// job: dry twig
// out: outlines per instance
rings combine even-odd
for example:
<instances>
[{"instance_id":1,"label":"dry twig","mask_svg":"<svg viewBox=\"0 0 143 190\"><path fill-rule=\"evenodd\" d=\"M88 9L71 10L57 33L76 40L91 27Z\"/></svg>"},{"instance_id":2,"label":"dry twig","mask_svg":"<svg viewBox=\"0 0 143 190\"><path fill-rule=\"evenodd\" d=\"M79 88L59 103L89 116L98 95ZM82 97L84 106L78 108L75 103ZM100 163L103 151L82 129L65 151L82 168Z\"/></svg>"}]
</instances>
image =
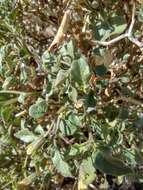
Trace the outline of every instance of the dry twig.
<instances>
[{"instance_id":1,"label":"dry twig","mask_svg":"<svg viewBox=\"0 0 143 190\"><path fill-rule=\"evenodd\" d=\"M68 9L64 14L63 18L57 33L53 41L48 49L48 51L50 51L56 46L54 45L58 45L62 42L65 35L67 31L68 26L70 19L70 12Z\"/></svg>"},{"instance_id":2,"label":"dry twig","mask_svg":"<svg viewBox=\"0 0 143 190\"><path fill-rule=\"evenodd\" d=\"M134 38L132 34L133 27L135 22L135 9L136 11L135 6L135 2L133 2L132 15L132 17L130 25L128 30L123 34L122 34L119 36L109 41L103 41L105 42L94 40L96 41L92 40L92 45L96 45L98 44L104 46L108 46L113 44L123 39L128 38L131 42L135 44L142 50L143 50L143 43L139 41L137 40L139 39Z\"/></svg>"}]
</instances>

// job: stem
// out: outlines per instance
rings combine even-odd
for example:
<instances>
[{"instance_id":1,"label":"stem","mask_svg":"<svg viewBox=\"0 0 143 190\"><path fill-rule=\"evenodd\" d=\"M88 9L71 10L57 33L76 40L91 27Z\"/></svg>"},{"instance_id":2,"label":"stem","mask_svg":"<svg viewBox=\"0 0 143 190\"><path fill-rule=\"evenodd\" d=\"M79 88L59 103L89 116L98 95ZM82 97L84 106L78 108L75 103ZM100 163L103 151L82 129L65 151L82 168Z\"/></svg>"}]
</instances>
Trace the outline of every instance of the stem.
<instances>
[{"instance_id":1,"label":"stem","mask_svg":"<svg viewBox=\"0 0 143 190\"><path fill-rule=\"evenodd\" d=\"M18 97L14 98L13 98L9 100L3 101L0 102L0 106L1 104L5 106L11 104L16 103L18 101Z\"/></svg>"},{"instance_id":2,"label":"stem","mask_svg":"<svg viewBox=\"0 0 143 190\"><path fill-rule=\"evenodd\" d=\"M41 93L39 92L26 92L13 90L2 90L1 89L0 94L6 93L7 94L19 94L17 95L21 94L30 95L35 95Z\"/></svg>"},{"instance_id":3,"label":"stem","mask_svg":"<svg viewBox=\"0 0 143 190\"><path fill-rule=\"evenodd\" d=\"M96 45L97 44L105 46L113 45L112 44L117 42L127 37L129 35L125 33L126 34L121 34L121 35L109 41L95 41L93 40L91 41L92 45Z\"/></svg>"},{"instance_id":4,"label":"stem","mask_svg":"<svg viewBox=\"0 0 143 190\"><path fill-rule=\"evenodd\" d=\"M4 93L11 94L15 94L19 95L24 94L25 96L26 97L32 95L34 96L39 94L41 92L26 92L11 90L2 90L1 89L0 94L6 94ZM2 101L0 101L0 105L7 105L15 103L18 101L18 97L14 97L16 98L12 98L8 100Z\"/></svg>"},{"instance_id":5,"label":"stem","mask_svg":"<svg viewBox=\"0 0 143 190\"><path fill-rule=\"evenodd\" d=\"M135 6L135 2L133 2L132 15L131 21L128 31L123 34L122 34L115 38L109 41L100 41L92 40L91 43L92 45L96 45L98 44L104 46L108 46L113 44L125 38L129 38L127 39L129 40L136 45L141 49L142 52L143 48L143 43L139 41L137 40L139 39L134 38L132 35L133 28L135 21L135 9L136 11Z\"/></svg>"}]
</instances>

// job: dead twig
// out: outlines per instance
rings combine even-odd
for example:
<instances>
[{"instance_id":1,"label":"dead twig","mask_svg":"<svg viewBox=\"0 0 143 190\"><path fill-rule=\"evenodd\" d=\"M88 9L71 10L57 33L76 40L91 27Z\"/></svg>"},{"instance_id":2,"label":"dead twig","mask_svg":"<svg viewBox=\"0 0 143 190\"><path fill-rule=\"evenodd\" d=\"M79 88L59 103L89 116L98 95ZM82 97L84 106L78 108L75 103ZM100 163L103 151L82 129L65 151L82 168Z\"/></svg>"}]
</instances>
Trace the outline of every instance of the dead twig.
<instances>
[{"instance_id":1,"label":"dead twig","mask_svg":"<svg viewBox=\"0 0 143 190\"><path fill-rule=\"evenodd\" d=\"M49 48L48 47L48 51L50 51L56 46L54 45L59 45L63 40L68 28L68 26L70 19L70 10L67 10L64 14L63 18L57 33Z\"/></svg>"},{"instance_id":2,"label":"dead twig","mask_svg":"<svg viewBox=\"0 0 143 190\"><path fill-rule=\"evenodd\" d=\"M135 2L133 2L132 15L131 22L128 30L123 34L122 34L119 36L109 41L101 41L93 40L91 41L92 45L96 45L98 44L104 46L109 46L123 39L128 38L131 42L135 44L142 50L143 50L143 43L139 41L137 40L139 39L134 38L132 34L133 27L135 22L135 10L136 10L135 6Z\"/></svg>"},{"instance_id":3,"label":"dead twig","mask_svg":"<svg viewBox=\"0 0 143 190\"><path fill-rule=\"evenodd\" d=\"M109 41L101 41L93 40L91 41L92 45L97 45L98 44L104 46L109 46L129 36L125 33L126 34L121 34L121 35Z\"/></svg>"}]
</instances>

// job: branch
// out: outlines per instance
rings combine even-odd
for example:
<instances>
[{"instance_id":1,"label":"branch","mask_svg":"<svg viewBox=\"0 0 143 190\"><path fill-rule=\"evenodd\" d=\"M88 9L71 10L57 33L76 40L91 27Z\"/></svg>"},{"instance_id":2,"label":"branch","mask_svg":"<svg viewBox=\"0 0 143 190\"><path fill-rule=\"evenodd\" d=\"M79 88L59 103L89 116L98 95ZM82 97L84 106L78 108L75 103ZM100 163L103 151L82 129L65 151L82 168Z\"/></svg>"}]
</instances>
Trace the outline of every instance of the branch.
<instances>
[{"instance_id":1,"label":"branch","mask_svg":"<svg viewBox=\"0 0 143 190\"><path fill-rule=\"evenodd\" d=\"M132 32L135 21L135 2L133 2L132 14L131 23L129 27L129 28L127 35L128 33L128 37L131 36L132 36Z\"/></svg>"},{"instance_id":2,"label":"branch","mask_svg":"<svg viewBox=\"0 0 143 190\"><path fill-rule=\"evenodd\" d=\"M135 21L135 9L136 11L135 6L135 2L133 2L132 12L132 16L130 25L128 31L123 34L122 34L119 36L109 41L99 41L93 40L91 41L92 45L96 45L98 44L104 46L108 46L113 44L125 38L128 38L131 42L135 44L142 50L143 50L143 43L139 41L137 40L139 39L134 38L132 35L133 28Z\"/></svg>"},{"instance_id":3,"label":"branch","mask_svg":"<svg viewBox=\"0 0 143 190\"><path fill-rule=\"evenodd\" d=\"M48 51L50 51L55 47L53 46L57 45L61 43L63 39L65 34L66 34L68 26L70 19L70 12L68 9L64 14L62 21L56 35L49 48L48 47Z\"/></svg>"},{"instance_id":4,"label":"branch","mask_svg":"<svg viewBox=\"0 0 143 190\"><path fill-rule=\"evenodd\" d=\"M128 39L133 43L137 45L141 50L142 52L143 50L143 42L141 42L137 39L131 36L129 36Z\"/></svg>"},{"instance_id":5,"label":"branch","mask_svg":"<svg viewBox=\"0 0 143 190\"><path fill-rule=\"evenodd\" d=\"M128 35L126 32L125 34L121 34L121 35L109 41L99 41L93 40L91 41L92 45L97 45L97 44L105 46L108 46L113 44L129 36Z\"/></svg>"}]
</instances>

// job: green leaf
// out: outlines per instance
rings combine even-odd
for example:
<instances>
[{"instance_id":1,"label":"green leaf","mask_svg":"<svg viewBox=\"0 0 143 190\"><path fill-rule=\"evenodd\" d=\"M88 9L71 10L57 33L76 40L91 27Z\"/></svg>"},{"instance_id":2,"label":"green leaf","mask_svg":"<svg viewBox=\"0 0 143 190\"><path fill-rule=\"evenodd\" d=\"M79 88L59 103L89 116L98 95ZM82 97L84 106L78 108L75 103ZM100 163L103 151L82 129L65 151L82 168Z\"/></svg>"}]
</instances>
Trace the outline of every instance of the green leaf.
<instances>
[{"instance_id":1,"label":"green leaf","mask_svg":"<svg viewBox=\"0 0 143 190\"><path fill-rule=\"evenodd\" d=\"M71 61L74 59L75 55L75 50L73 41L71 39L71 41L64 45L60 50L60 53L64 59L64 57L69 57Z\"/></svg>"},{"instance_id":2,"label":"green leaf","mask_svg":"<svg viewBox=\"0 0 143 190\"><path fill-rule=\"evenodd\" d=\"M126 148L123 152L123 157L128 163L132 165L136 165L137 164L135 152ZM141 156L141 158L142 158L142 157Z\"/></svg>"},{"instance_id":3,"label":"green leaf","mask_svg":"<svg viewBox=\"0 0 143 190\"><path fill-rule=\"evenodd\" d=\"M54 82L54 87L57 87L63 83L68 76L69 72L70 71L66 71L61 69L60 71L59 69L59 71Z\"/></svg>"},{"instance_id":4,"label":"green leaf","mask_svg":"<svg viewBox=\"0 0 143 190\"><path fill-rule=\"evenodd\" d=\"M93 162L91 158L92 157L88 157L88 158L83 160L81 164L82 171L82 175L84 175L84 177L86 185L89 185L95 178L96 177L95 172L95 168L93 164Z\"/></svg>"},{"instance_id":5,"label":"green leaf","mask_svg":"<svg viewBox=\"0 0 143 190\"><path fill-rule=\"evenodd\" d=\"M25 69L22 69L22 70L20 74L20 81L23 82L27 81L28 77L27 73Z\"/></svg>"},{"instance_id":6,"label":"green leaf","mask_svg":"<svg viewBox=\"0 0 143 190\"><path fill-rule=\"evenodd\" d=\"M95 167L104 173L116 176L132 174L132 172L133 172L131 168L126 165L123 161L106 153L105 155L104 152L100 152L100 151L96 154L95 161Z\"/></svg>"},{"instance_id":7,"label":"green leaf","mask_svg":"<svg viewBox=\"0 0 143 190\"><path fill-rule=\"evenodd\" d=\"M30 131L27 129L23 129L19 131L14 134L15 137L26 143L29 143L35 140L36 139L38 138L33 134L34 133Z\"/></svg>"},{"instance_id":8,"label":"green leaf","mask_svg":"<svg viewBox=\"0 0 143 190\"><path fill-rule=\"evenodd\" d=\"M138 20L143 23L143 5L142 3L139 9L138 15L136 16L138 16Z\"/></svg>"},{"instance_id":9,"label":"green leaf","mask_svg":"<svg viewBox=\"0 0 143 190\"><path fill-rule=\"evenodd\" d=\"M55 167L59 173L60 173L65 177L72 177L72 176L69 165L63 160L61 155L59 151L57 150L56 149L54 156L52 160Z\"/></svg>"},{"instance_id":10,"label":"green leaf","mask_svg":"<svg viewBox=\"0 0 143 190\"><path fill-rule=\"evenodd\" d=\"M21 93L18 98L18 102L24 104L25 99L26 97L26 93Z\"/></svg>"},{"instance_id":11,"label":"green leaf","mask_svg":"<svg viewBox=\"0 0 143 190\"><path fill-rule=\"evenodd\" d=\"M76 115L72 113L64 120L61 120L60 125L60 131L61 131L63 135L68 136L73 135L78 129L81 124L80 118L81 120L81 118Z\"/></svg>"},{"instance_id":12,"label":"green leaf","mask_svg":"<svg viewBox=\"0 0 143 190\"><path fill-rule=\"evenodd\" d=\"M8 122L11 118L12 120L12 114L13 108L9 106L3 106L0 111L0 115L3 122Z\"/></svg>"},{"instance_id":13,"label":"green leaf","mask_svg":"<svg viewBox=\"0 0 143 190\"><path fill-rule=\"evenodd\" d=\"M125 28L126 30L127 25L126 21L123 16L113 15L110 19L111 26L113 27L113 32L110 33L110 36L118 34L122 34L120 33L124 32Z\"/></svg>"},{"instance_id":14,"label":"green leaf","mask_svg":"<svg viewBox=\"0 0 143 190\"><path fill-rule=\"evenodd\" d=\"M93 108L94 106L94 109L96 105L96 101L94 95L94 91L90 90L88 94L85 95L85 104L86 108Z\"/></svg>"},{"instance_id":15,"label":"green leaf","mask_svg":"<svg viewBox=\"0 0 143 190\"><path fill-rule=\"evenodd\" d=\"M60 130L62 134L62 135L67 136L73 135L77 129L78 128L74 125L72 125L67 119L66 123L63 121L60 122Z\"/></svg>"},{"instance_id":16,"label":"green leaf","mask_svg":"<svg viewBox=\"0 0 143 190\"><path fill-rule=\"evenodd\" d=\"M45 51L42 56L42 60L43 64L49 64L50 62L50 64L54 62L55 62L55 56L49 52L47 51Z\"/></svg>"},{"instance_id":17,"label":"green leaf","mask_svg":"<svg viewBox=\"0 0 143 190\"><path fill-rule=\"evenodd\" d=\"M76 156L80 154L80 147L73 145L70 147L70 150L68 154L70 156Z\"/></svg>"},{"instance_id":18,"label":"green leaf","mask_svg":"<svg viewBox=\"0 0 143 190\"><path fill-rule=\"evenodd\" d=\"M113 147L115 145L119 145L123 143L123 136L121 132L116 129L112 130L111 129L110 136L110 140L109 145Z\"/></svg>"},{"instance_id":19,"label":"green leaf","mask_svg":"<svg viewBox=\"0 0 143 190\"><path fill-rule=\"evenodd\" d=\"M76 144L71 145L69 153L69 156L76 156L74 155L79 156L82 154L84 154L84 153L89 151L89 145L87 144L82 143L80 144L74 143Z\"/></svg>"},{"instance_id":20,"label":"green leaf","mask_svg":"<svg viewBox=\"0 0 143 190\"><path fill-rule=\"evenodd\" d=\"M90 72L89 67L84 56L81 56L80 58L73 61L71 71L71 78L80 85L84 85L88 82L90 74Z\"/></svg>"},{"instance_id":21,"label":"green leaf","mask_svg":"<svg viewBox=\"0 0 143 190\"><path fill-rule=\"evenodd\" d=\"M47 106L47 102L44 100L40 101L36 102L38 103L32 105L31 107L30 105L29 111L29 115L35 119L37 119L43 116L44 116L44 115L47 111L48 107Z\"/></svg>"},{"instance_id":22,"label":"green leaf","mask_svg":"<svg viewBox=\"0 0 143 190\"><path fill-rule=\"evenodd\" d=\"M100 22L100 21L96 23L93 23L92 26L91 26L94 32L94 35L95 39L102 41L104 41L108 39L110 37L114 35L121 34L126 29L127 25L126 21L123 16L119 16L115 14L113 14L109 20L103 21Z\"/></svg>"},{"instance_id":23,"label":"green leaf","mask_svg":"<svg viewBox=\"0 0 143 190\"><path fill-rule=\"evenodd\" d=\"M34 131L36 133L43 135L45 133L44 130L43 126L39 125L38 124Z\"/></svg>"},{"instance_id":24,"label":"green leaf","mask_svg":"<svg viewBox=\"0 0 143 190\"><path fill-rule=\"evenodd\" d=\"M30 144L27 146L27 154L30 155L34 153L40 146L42 146L45 141L45 139L46 135L44 135L46 134L42 135L35 140Z\"/></svg>"},{"instance_id":25,"label":"green leaf","mask_svg":"<svg viewBox=\"0 0 143 190\"><path fill-rule=\"evenodd\" d=\"M96 74L100 76L104 76L106 74L107 70L108 69L104 66L106 65L97 65L96 67L95 65L95 70Z\"/></svg>"},{"instance_id":26,"label":"green leaf","mask_svg":"<svg viewBox=\"0 0 143 190\"><path fill-rule=\"evenodd\" d=\"M104 108L104 112L106 117L109 119L109 122L113 121L117 118L119 113L119 109L112 104L110 104Z\"/></svg>"},{"instance_id":27,"label":"green leaf","mask_svg":"<svg viewBox=\"0 0 143 190\"><path fill-rule=\"evenodd\" d=\"M78 101L77 100L78 95L77 90L73 87L71 87L70 91L68 93L69 98L74 102Z\"/></svg>"},{"instance_id":28,"label":"green leaf","mask_svg":"<svg viewBox=\"0 0 143 190\"><path fill-rule=\"evenodd\" d=\"M123 120L128 119L129 113L129 112L128 108L124 107L121 107L119 114L119 118Z\"/></svg>"},{"instance_id":29,"label":"green leaf","mask_svg":"<svg viewBox=\"0 0 143 190\"><path fill-rule=\"evenodd\" d=\"M143 117L136 119L134 123L134 126L139 129L142 129L143 127Z\"/></svg>"}]
</instances>

